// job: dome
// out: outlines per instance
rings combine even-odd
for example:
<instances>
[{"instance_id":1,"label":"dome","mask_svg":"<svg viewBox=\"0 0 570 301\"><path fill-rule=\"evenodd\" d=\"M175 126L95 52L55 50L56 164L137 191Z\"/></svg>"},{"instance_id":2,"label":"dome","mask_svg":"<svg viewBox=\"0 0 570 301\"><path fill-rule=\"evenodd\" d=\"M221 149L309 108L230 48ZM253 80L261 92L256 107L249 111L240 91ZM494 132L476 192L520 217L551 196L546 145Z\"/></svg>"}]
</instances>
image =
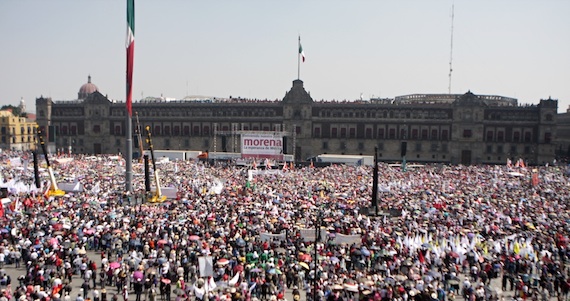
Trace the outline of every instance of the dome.
<instances>
[{"instance_id":1,"label":"dome","mask_svg":"<svg viewBox=\"0 0 570 301\"><path fill-rule=\"evenodd\" d=\"M91 82L91 77L89 74L88 78L88 82L80 87L78 94L78 99L83 99L87 98L87 96L96 91L98 91L98 90L97 86L92 83Z\"/></svg>"}]
</instances>

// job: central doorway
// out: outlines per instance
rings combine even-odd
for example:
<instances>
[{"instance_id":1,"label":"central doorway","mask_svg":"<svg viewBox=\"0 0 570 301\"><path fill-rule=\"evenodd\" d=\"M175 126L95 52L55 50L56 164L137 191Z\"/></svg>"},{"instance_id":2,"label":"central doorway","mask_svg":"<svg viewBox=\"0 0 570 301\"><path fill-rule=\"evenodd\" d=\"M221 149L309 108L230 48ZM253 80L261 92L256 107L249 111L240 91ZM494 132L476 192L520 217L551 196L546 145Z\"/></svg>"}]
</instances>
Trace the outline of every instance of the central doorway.
<instances>
[{"instance_id":1,"label":"central doorway","mask_svg":"<svg viewBox=\"0 0 570 301\"><path fill-rule=\"evenodd\" d=\"M462 150L461 157L461 164L466 165L471 165L472 163L472 151L470 150Z\"/></svg>"}]
</instances>

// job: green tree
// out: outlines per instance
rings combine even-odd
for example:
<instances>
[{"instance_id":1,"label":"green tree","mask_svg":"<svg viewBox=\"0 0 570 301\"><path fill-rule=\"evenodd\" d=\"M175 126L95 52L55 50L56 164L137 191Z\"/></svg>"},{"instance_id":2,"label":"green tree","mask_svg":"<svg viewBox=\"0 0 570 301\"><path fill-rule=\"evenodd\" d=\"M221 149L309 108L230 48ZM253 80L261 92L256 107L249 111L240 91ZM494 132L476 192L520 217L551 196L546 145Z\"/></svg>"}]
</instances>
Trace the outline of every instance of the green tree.
<instances>
[{"instance_id":1,"label":"green tree","mask_svg":"<svg viewBox=\"0 0 570 301\"><path fill-rule=\"evenodd\" d=\"M25 112L21 112L20 108L17 106L9 105L5 105L1 107L0 106L0 110L11 110L14 116L23 117L27 117L27 113Z\"/></svg>"}]
</instances>

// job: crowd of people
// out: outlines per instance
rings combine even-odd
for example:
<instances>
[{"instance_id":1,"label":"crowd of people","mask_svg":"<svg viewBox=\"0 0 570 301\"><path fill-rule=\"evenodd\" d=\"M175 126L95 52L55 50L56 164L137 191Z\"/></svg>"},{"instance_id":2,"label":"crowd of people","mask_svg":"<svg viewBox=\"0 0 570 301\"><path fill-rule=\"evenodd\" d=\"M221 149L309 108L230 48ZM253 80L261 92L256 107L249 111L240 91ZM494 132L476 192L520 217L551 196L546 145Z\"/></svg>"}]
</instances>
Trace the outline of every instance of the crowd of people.
<instances>
[{"instance_id":1,"label":"crowd of people","mask_svg":"<svg viewBox=\"0 0 570 301\"><path fill-rule=\"evenodd\" d=\"M402 171L381 163L377 208L371 205L372 167L336 165L321 168L290 166L252 173L245 167L189 161L163 162L157 166L162 185L178 192L175 198L153 204L141 194L145 188L142 163L133 164L133 193L124 193L124 160L102 156L87 160L79 155L54 165L57 183L71 180L73 189L60 197L49 196L44 187L34 188L33 165L13 166L18 153L3 153L0 187L8 187L9 197L2 201L0 260L1 300L57 301L174 300L315 300L451 301L461 298L471 301L525 299L540 300L567 299L570 286L567 245L570 215L569 206L570 186L564 170L557 167L456 166L428 165ZM10 279L4 270L9 267L22 269L22 277ZM82 279L79 295L71 295L73 279ZM14 187L28 187L25 193Z\"/></svg>"}]
</instances>

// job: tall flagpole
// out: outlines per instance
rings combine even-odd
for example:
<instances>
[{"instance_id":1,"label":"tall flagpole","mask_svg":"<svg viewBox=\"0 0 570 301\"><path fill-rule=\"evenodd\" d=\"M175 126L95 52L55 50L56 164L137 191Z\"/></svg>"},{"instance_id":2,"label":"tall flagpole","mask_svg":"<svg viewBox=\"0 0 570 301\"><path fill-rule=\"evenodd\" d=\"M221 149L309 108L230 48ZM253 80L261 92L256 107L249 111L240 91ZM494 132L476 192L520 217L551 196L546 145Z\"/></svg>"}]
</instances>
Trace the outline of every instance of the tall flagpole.
<instances>
[{"instance_id":1,"label":"tall flagpole","mask_svg":"<svg viewBox=\"0 0 570 301\"><path fill-rule=\"evenodd\" d=\"M299 34L298 41L298 80L300 80L300 62L301 50L300 52L301 46L300 40L300 36Z\"/></svg>"},{"instance_id":2,"label":"tall flagpole","mask_svg":"<svg viewBox=\"0 0 570 301\"><path fill-rule=\"evenodd\" d=\"M126 108L127 112L126 129L126 163L125 192L132 192L132 116L132 86L134 55L134 31L135 26L134 0L127 0L127 30L126 67Z\"/></svg>"}]
</instances>

